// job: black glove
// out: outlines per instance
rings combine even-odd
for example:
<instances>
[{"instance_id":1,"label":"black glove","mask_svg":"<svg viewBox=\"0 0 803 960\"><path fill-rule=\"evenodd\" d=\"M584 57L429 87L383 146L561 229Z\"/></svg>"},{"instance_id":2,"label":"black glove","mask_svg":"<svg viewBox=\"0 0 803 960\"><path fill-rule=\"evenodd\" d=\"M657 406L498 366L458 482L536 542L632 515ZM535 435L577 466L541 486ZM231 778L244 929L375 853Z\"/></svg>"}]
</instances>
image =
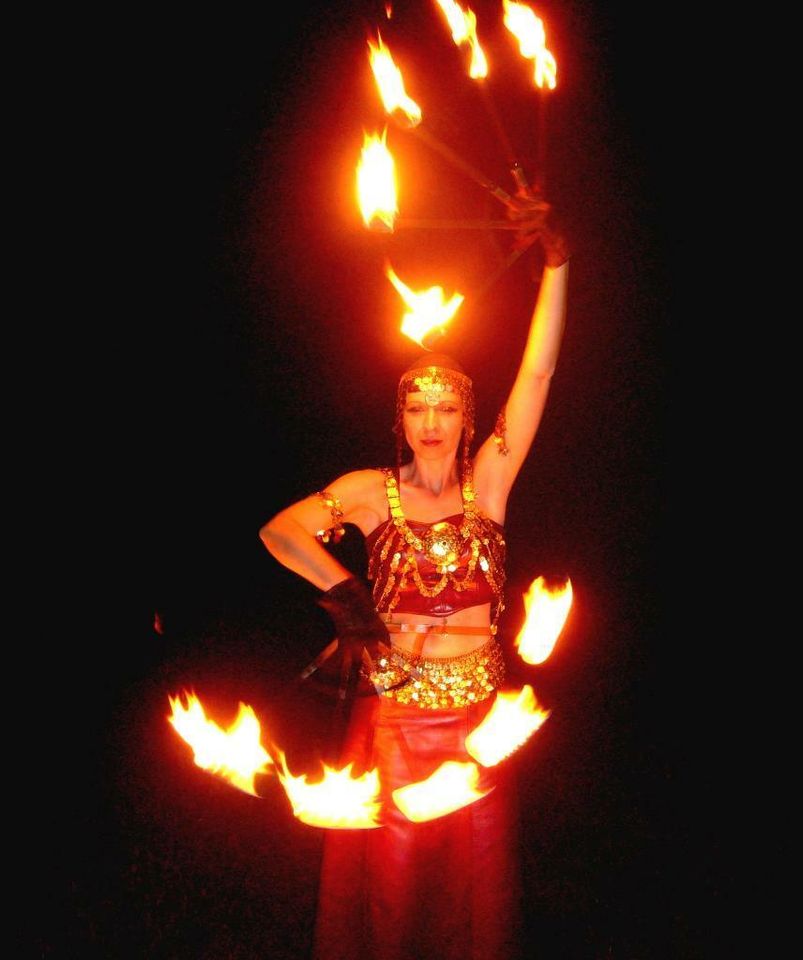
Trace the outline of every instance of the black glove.
<instances>
[{"instance_id":1,"label":"black glove","mask_svg":"<svg viewBox=\"0 0 803 960\"><path fill-rule=\"evenodd\" d=\"M568 245L562 233L546 224L539 234L539 239L544 250L545 264L552 268L558 267L567 262L570 256Z\"/></svg>"},{"instance_id":2,"label":"black glove","mask_svg":"<svg viewBox=\"0 0 803 960\"><path fill-rule=\"evenodd\" d=\"M364 582L356 576L352 576L331 588L320 597L317 602L331 617L334 623L339 646L351 648L351 656L359 663L362 658L363 649L367 650L370 657L375 660L379 654L389 652L390 643L388 630L376 611L371 594Z\"/></svg>"},{"instance_id":3,"label":"black glove","mask_svg":"<svg viewBox=\"0 0 803 960\"><path fill-rule=\"evenodd\" d=\"M538 239L544 252L545 264L552 268L560 266L568 260L570 256L568 245L562 232L556 224L552 206L538 194L524 189L518 191L515 197L516 207L508 210L509 219L521 222L521 228L514 243L514 247L525 248Z\"/></svg>"}]
</instances>

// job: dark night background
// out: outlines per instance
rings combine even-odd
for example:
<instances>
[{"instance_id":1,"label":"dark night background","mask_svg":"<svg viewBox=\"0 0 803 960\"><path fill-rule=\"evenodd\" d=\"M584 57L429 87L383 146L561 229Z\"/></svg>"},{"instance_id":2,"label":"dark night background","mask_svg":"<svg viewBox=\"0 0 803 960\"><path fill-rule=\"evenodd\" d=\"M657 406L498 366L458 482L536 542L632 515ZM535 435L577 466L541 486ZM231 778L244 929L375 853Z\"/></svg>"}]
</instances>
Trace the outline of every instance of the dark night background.
<instances>
[{"instance_id":1,"label":"dark night background","mask_svg":"<svg viewBox=\"0 0 803 960\"><path fill-rule=\"evenodd\" d=\"M321 833L294 820L279 785L265 777L257 800L195 768L188 749L167 724L168 695L192 687L221 723L232 721L239 701L248 702L301 768L326 739L327 707L295 689L293 677L329 638L330 624L313 602L318 591L277 565L258 540L259 526L279 509L350 469L393 462L392 422L396 376L418 350L397 332L401 301L382 273L386 257L409 284L476 291L507 254L508 234L410 230L383 237L363 230L353 198L354 171L364 131L384 125L368 64L366 41L379 26L433 132L507 189L514 187L485 112L433 2L399 3L389 22L380 3L297 3L277 22L265 12L234 15L229 10L133 27L120 72L137 78L123 88L126 124L116 142L130 212L125 278L117 296L129 339L125 405L119 426L131 442L119 465L120 502L109 510L110 570L123 604L111 616L86 606L87 633L99 633L95 656L75 661L69 732L84 747L66 761L64 801L44 853L53 906L34 938L42 957L303 958L309 949ZM575 607L553 656L544 666L520 670L553 715L518 758L529 938L539 959L703 957L712 912L726 895L705 807L709 786L696 752L690 695L672 638L680 618L670 557L680 522L671 475L676 436L673 397L675 215L680 196L671 153L678 116L675 89L664 83L662 26L635 4L552 0L537 5L559 67L559 87L549 99L547 192L566 225L573 249L566 336L545 419L508 504L508 604L501 626L509 647L523 619L522 593L537 574L570 575ZM472 302L470 294L441 346L460 357L476 381L479 435L486 435L512 381L523 345L541 263L533 250ZM391 128L388 141L400 167L402 213L420 217L501 217L502 205L420 142ZM491 62L494 99L526 171L534 170L536 94L495 2L472 3ZM352 532L337 549L356 570L364 561L360 538Z\"/></svg>"}]
</instances>

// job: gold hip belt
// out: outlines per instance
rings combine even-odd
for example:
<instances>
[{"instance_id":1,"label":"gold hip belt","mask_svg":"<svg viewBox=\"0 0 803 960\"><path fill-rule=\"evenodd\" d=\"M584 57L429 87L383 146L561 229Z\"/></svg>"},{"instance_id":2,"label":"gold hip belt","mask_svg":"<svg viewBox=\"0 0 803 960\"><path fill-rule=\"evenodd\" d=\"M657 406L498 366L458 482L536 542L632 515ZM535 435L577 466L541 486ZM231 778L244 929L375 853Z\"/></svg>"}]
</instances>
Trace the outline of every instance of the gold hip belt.
<instances>
[{"instance_id":1,"label":"gold hip belt","mask_svg":"<svg viewBox=\"0 0 803 960\"><path fill-rule=\"evenodd\" d=\"M444 709L467 706L487 699L504 680L505 668L501 647L492 636L486 644L464 655L449 657L426 657L414 654L392 644L390 656L381 656L377 661L378 669L366 675L382 695L400 703L411 704L428 709Z\"/></svg>"}]
</instances>

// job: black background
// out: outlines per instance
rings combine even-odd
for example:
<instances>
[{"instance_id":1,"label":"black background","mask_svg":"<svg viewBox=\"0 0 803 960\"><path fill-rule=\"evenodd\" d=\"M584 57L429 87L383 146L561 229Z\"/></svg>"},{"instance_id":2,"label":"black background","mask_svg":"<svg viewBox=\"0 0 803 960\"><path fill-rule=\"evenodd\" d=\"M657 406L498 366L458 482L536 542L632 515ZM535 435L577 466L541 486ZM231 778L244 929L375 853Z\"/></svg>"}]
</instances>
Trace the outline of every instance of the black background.
<instances>
[{"instance_id":1,"label":"black background","mask_svg":"<svg viewBox=\"0 0 803 960\"><path fill-rule=\"evenodd\" d=\"M85 593L86 645L69 661L72 693L65 728L78 750L63 750L66 789L44 857L55 909L37 936L40 956L218 958L307 956L321 833L294 820L276 782L264 777L257 800L199 770L166 720L169 695L194 688L221 724L233 719L239 700L251 705L301 770L326 738L327 708L297 692L292 679L329 638L330 624L313 602L317 591L279 566L262 547L257 530L275 511L350 469L392 463L394 383L418 348L399 335L400 300L382 272L387 259L410 286L441 285L469 293L441 347L458 355L476 381L479 436L487 435L517 368L541 264L533 250L472 300L509 251L507 233L409 229L384 237L363 229L352 194L362 135L385 124L368 66L366 41L380 27L432 132L506 189L514 187L487 115L434 4L400 3L388 22L379 3L300 3L278 15L220 12L133 23L119 51L119 93L110 98L108 160L127 204L115 297L119 336L108 346L127 361L108 368L125 383L112 470L114 492L99 563L111 572L108 595ZM707 813L712 777L694 749L699 724L679 642L678 571L672 561L682 525L672 467L677 454L675 323L678 209L683 200L680 92L664 70L671 45L662 24L637 7L576 1L538 5L559 65L559 85L547 103L547 191L566 227L573 251L566 337L545 418L510 500L508 605L501 627L509 647L523 619L522 593L537 574L571 576L576 604L555 652L545 666L520 670L553 715L519 758L528 929L534 957L700 957L712 910L726 897ZM410 217L500 218L502 205L416 138L391 128L388 139L401 171L402 211ZM493 100L526 172L535 168L537 96L494 3L474 4L491 63ZM360 540L352 530L338 549L355 570L365 562Z\"/></svg>"}]
</instances>

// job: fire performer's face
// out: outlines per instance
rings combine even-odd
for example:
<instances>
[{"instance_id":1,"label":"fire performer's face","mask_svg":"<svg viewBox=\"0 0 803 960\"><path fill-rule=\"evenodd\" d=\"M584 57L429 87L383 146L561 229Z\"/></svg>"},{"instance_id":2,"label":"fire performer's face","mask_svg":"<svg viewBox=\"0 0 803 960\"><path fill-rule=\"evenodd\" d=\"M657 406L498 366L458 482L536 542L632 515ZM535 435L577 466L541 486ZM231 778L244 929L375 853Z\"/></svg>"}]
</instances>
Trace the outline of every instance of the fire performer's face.
<instances>
[{"instance_id":1,"label":"fire performer's face","mask_svg":"<svg viewBox=\"0 0 803 960\"><path fill-rule=\"evenodd\" d=\"M422 392L411 392L407 394L403 415L403 421L405 436L414 454L423 459L437 459L454 452L458 449L464 424L463 403L458 393L442 392L435 403Z\"/></svg>"}]
</instances>

